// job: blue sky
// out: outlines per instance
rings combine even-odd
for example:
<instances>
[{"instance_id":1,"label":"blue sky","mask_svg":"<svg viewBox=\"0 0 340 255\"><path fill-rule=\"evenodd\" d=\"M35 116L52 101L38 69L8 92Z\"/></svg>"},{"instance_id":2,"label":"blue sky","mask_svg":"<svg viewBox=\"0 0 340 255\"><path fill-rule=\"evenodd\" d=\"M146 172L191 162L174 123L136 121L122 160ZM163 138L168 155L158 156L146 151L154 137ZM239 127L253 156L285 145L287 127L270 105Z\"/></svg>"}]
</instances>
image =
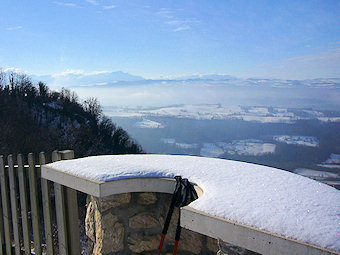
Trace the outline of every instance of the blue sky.
<instances>
[{"instance_id":1,"label":"blue sky","mask_svg":"<svg viewBox=\"0 0 340 255\"><path fill-rule=\"evenodd\" d=\"M16 68L36 75L55 74L64 72L123 71L148 78L171 77L199 73L203 74L214 73L226 74L242 77L257 77L295 79L340 77L340 0L279 1L207 0L186 1L106 0L61 0L55 1L41 0L27 1L5 0L1 2L0 15L0 68Z\"/></svg>"}]
</instances>

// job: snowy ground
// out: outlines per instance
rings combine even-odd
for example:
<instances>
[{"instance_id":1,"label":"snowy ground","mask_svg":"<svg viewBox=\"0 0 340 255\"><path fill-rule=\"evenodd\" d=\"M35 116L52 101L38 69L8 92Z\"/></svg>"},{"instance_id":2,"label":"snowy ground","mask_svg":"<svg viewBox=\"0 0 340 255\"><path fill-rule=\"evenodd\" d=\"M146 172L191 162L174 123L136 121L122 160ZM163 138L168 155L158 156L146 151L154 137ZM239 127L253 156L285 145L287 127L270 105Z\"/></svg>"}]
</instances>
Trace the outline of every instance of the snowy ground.
<instances>
[{"instance_id":1,"label":"snowy ground","mask_svg":"<svg viewBox=\"0 0 340 255\"><path fill-rule=\"evenodd\" d=\"M293 172L295 173L303 176L308 177L315 179L322 180L320 179L333 178L340 178L340 175L336 173L324 171L320 171L309 169L303 168L299 168L301 169L297 169Z\"/></svg>"},{"instance_id":2,"label":"snowy ground","mask_svg":"<svg viewBox=\"0 0 340 255\"><path fill-rule=\"evenodd\" d=\"M276 135L272 138L276 141L288 144L296 145L300 145L313 147L317 147L319 146L319 142L317 138L312 136L298 136L280 135Z\"/></svg>"},{"instance_id":3,"label":"snowy ground","mask_svg":"<svg viewBox=\"0 0 340 255\"><path fill-rule=\"evenodd\" d=\"M324 162L323 163L318 165L319 166L329 168L340 168L340 154L333 154L333 153L329 156L331 157Z\"/></svg>"},{"instance_id":4,"label":"snowy ground","mask_svg":"<svg viewBox=\"0 0 340 255\"><path fill-rule=\"evenodd\" d=\"M193 149L198 148L199 145L196 143L179 143L175 141L177 140L170 138L165 138L160 140L162 141L160 142L167 144L178 147L178 148L185 149Z\"/></svg>"},{"instance_id":5,"label":"snowy ground","mask_svg":"<svg viewBox=\"0 0 340 255\"><path fill-rule=\"evenodd\" d=\"M208 105L182 105L165 107L149 108L133 108L105 107L105 114L111 117L143 117L154 116L184 118L203 120L217 119L221 120L236 119L247 121L265 123L294 123L298 120L307 119L314 119L329 122L340 122L340 117L326 116L324 112L306 109L302 109L298 110L294 109L269 107L260 107L254 106L250 107L232 106L226 106L219 104L210 104Z\"/></svg>"},{"instance_id":6,"label":"snowy ground","mask_svg":"<svg viewBox=\"0 0 340 255\"><path fill-rule=\"evenodd\" d=\"M225 143L221 142L217 143L220 147L224 149L227 153L231 154L246 155L259 156L261 155L275 153L276 145L274 144L268 143L264 143L263 141L255 139L249 139L245 140L235 140L230 143Z\"/></svg>"},{"instance_id":7,"label":"snowy ground","mask_svg":"<svg viewBox=\"0 0 340 255\"><path fill-rule=\"evenodd\" d=\"M143 119L145 120L135 123L135 125L133 126L140 128L164 128L164 125L158 122L149 120L147 119Z\"/></svg>"},{"instance_id":8,"label":"snowy ground","mask_svg":"<svg viewBox=\"0 0 340 255\"><path fill-rule=\"evenodd\" d=\"M204 143L203 146L200 151L200 155L206 157L218 157L224 154L224 150L220 147L216 145L213 143Z\"/></svg>"},{"instance_id":9,"label":"snowy ground","mask_svg":"<svg viewBox=\"0 0 340 255\"><path fill-rule=\"evenodd\" d=\"M233 155L235 154L242 155L260 156L262 155L275 153L276 145L270 143L266 143L261 140L256 139L236 140L228 143L228 142L205 143L201 144L197 143L182 143L176 142L176 140L172 138L165 138L160 141L171 146L176 146L182 149L193 149L200 148L200 155L206 157L218 157L226 153Z\"/></svg>"}]
</instances>

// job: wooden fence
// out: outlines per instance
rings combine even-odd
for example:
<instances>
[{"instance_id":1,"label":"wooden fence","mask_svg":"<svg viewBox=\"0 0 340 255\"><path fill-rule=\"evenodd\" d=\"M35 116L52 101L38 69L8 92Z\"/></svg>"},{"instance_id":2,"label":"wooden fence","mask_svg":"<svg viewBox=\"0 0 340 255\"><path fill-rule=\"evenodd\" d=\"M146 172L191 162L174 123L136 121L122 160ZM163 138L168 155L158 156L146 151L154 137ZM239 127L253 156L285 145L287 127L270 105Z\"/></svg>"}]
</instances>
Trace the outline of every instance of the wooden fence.
<instances>
[{"instance_id":1,"label":"wooden fence","mask_svg":"<svg viewBox=\"0 0 340 255\"><path fill-rule=\"evenodd\" d=\"M0 191L1 195L0 212L0 255L39 254L45 253L49 255L60 254L65 255L69 254L80 255L80 240L78 218L77 192L70 188L61 185L57 183L52 183L45 179L41 178L41 170L40 166L46 164L46 158L44 153L39 153L39 164L35 163L34 154L29 154L27 158L20 154L15 157L8 155L7 160L2 156L0 156ZM69 150L67 151L54 151L52 154L52 161L65 160L74 158L74 152ZM50 203L54 200L55 206ZM50 189L54 186L54 192ZM57 231L58 234L53 234Z\"/></svg>"}]
</instances>

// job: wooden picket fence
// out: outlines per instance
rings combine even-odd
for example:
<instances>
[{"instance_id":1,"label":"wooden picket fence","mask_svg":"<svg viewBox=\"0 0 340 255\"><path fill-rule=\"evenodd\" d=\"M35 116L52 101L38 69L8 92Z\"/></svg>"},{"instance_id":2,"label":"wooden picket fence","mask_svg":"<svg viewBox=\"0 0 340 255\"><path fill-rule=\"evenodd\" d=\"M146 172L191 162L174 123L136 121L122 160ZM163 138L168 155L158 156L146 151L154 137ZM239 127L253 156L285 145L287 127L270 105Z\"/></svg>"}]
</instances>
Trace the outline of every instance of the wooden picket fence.
<instances>
[{"instance_id":1,"label":"wooden picket fence","mask_svg":"<svg viewBox=\"0 0 340 255\"><path fill-rule=\"evenodd\" d=\"M80 255L80 242L78 218L77 191L56 183L52 183L45 179L41 178L41 170L40 166L46 164L46 158L43 152L39 154L39 164L35 164L34 156L31 152L26 159L21 153L15 157L8 155L7 160L2 156L0 156L0 191L1 195L0 212L0 255L39 254L46 254L50 255L59 254L67 255L69 254ZM54 151L52 154L52 162L74 158L74 152L69 150L67 151ZM51 185L54 185L54 195L51 191ZM55 201L55 207L52 206L53 196ZM57 230L58 235L52 235Z\"/></svg>"}]
</instances>

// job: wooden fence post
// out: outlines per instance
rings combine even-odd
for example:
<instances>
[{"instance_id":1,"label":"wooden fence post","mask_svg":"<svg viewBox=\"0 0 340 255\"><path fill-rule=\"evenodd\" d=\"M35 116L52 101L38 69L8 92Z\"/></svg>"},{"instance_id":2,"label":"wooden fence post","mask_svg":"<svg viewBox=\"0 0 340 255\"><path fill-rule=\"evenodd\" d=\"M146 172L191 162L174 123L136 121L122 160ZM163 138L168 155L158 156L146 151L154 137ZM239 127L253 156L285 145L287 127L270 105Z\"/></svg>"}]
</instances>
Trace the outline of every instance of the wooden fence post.
<instances>
[{"instance_id":1,"label":"wooden fence post","mask_svg":"<svg viewBox=\"0 0 340 255\"><path fill-rule=\"evenodd\" d=\"M21 215L22 219L22 227L24 243L25 253L26 255L30 255L31 254L31 250L30 227L28 219L28 204L26 178L23 162L22 155L20 154L17 156L18 170L19 187L20 195Z\"/></svg>"},{"instance_id":2,"label":"wooden fence post","mask_svg":"<svg viewBox=\"0 0 340 255\"><path fill-rule=\"evenodd\" d=\"M8 195L8 189L9 191L8 183L7 174L5 170L4 159L3 161L3 156L0 156L0 167L1 187L2 204L3 210L3 220L4 228L6 255L11 255L12 254L11 250L12 246L10 222L10 207Z\"/></svg>"},{"instance_id":3,"label":"wooden fence post","mask_svg":"<svg viewBox=\"0 0 340 255\"><path fill-rule=\"evenodd\" d=\"M81 253L80 246L80 240L79 223L78 210L77 195L77 191L71 188L67 187L65 187L66 212L67 230L68 233L73 233L68 235L69 254L74 255L78 255ZM67 151L60 151L61 158L62 160L66 160L73 159L74 157L74 152L70 150L65 150Z\"/></svg>"},{"instance_id":4,"label":"wooden fence post","mask_svg":"<svg viewBox=\"0 0 340 255\"><path fill-rule=\"evenodd\" d=\"M61 185L57 183L54 183L55 197L56 212L58 231L59 255L68 255L68 245L66 219L65 199L64 190L64 186ZM59 151L53 151L52 156L52 160L53 162L61 160L61 155L57 152Z\"/></svg>"},{"instance_id":5,"label":"wooden fence post","mask_svg":"<svg viewBox=\"0 0 340 255\"><path fill-rule=\"evenodd\" d=\"M13 230L15 255L21 255L21 236L20 232L22 229L23 245L25 250L25 254L31 254L31 237L30 226L28 216L29 211L28 192L30 196L33 235L35 254L42 255L41 228L41 222L39 212L37 182L38 175L42 168L36 168L33 155L31 152L28 156L28 163L29 167L28 171L29 191L27 190L26 180L27 180L22 154L17 155L18 168L15 167L12 154L8 156L8 168L5 166L3 156L0 156L0 183L1 189L0 194L1 198L0 209L0 255L4 255L5 250L7 255L12 255L12 232ZM54 182L57 221L58 229L59 254L68 255L81 255L80 242L79 223L77 199L77 191ZM48 255L54 255L53 243L52 220L49 181L45 179L41 179L42 198L43 206L44 223L46 239L46 251ZM74 158L74 151L54 151L52 155L52 161L65 160ZM45 155L41 152L39 155L40 166L46 163ZM21 214L21 222L19 222L19 214ZM19 200L20 202L20 212L19 209Z\"/></svg>"},{"instance_id":6,"label":"wooden fence post","mask_svg":"<svg viewBox=\"0 0 340 255\"><path fill-rule=\"evenodd\" d=\"M37 181L37 175L34 161L33 154L29 152L28 156L29 170L29 186L30 192L31 210L32 220L33 236L34 242L35 254L42 255L41 235L40 220L38 206L38 202Z\"/></svg>"},{"instance_id":7,"label":"wooden fence post","mask_svg":"<svg viewBox=\"0 0 340 255\"><path fill-rule=\"evenodd\" d=\"M0 184L1 188L0 192L2 201L0 204L0 240L1 238L0 243L1 247L0 248L0 255L3 255L5 251L6 247L5 248L6 243L5 236L5 227L4 222L5 224L4 213L5 215L3 208L4 210L3 202L4 204L3 190L4 186L2 183L2 177L4 173L4 166L3 157L1 154L0 159Z\"/></svg>"},{"instance_id":8,"label":"wooden fence post","mask_svg":"<svg viewBox=\"0 0 340 255\"><path fill-rule=\"evenodd\" d=\"M19 226L18 213L19 209L18 206L17 193L18 195L17 189L16 180L15 176L13 159L12 155L8 155L9 175L10 195L11 202L12 220L13 232L14 234L15 252L16 255L20 255L21 250L20 243Z\"/></svg>"},{"instance_id":9,"label":"wooden fence post","mask_svg":"<svg viewBox=\"0 0 340 255\"><path fill-rule=\"evenodd\" d=\"M54 255L53 241L52 222L51 202L50 201L50 185L49 181L43 178L41 178L42 200L43 209L44 221L45 236L46 242L46 249L47 255ZM40 166L46 164L46 160L45 156L43 152L39 153L39 158Z\"/></svg>"},{"instance_id":10,"label":"wooden fence post","mask_svg":"<svg viewBox=\"0 0 340 255\"><path fill-rule=\"evenodd\" d=\"M4 235L4 231L3 216L2 203L0 203L0 255L3 255L4 253L4 248L5 242ZM1 196L1 189L0 191L0 198Z\"/></svg>"}]
</instances>

